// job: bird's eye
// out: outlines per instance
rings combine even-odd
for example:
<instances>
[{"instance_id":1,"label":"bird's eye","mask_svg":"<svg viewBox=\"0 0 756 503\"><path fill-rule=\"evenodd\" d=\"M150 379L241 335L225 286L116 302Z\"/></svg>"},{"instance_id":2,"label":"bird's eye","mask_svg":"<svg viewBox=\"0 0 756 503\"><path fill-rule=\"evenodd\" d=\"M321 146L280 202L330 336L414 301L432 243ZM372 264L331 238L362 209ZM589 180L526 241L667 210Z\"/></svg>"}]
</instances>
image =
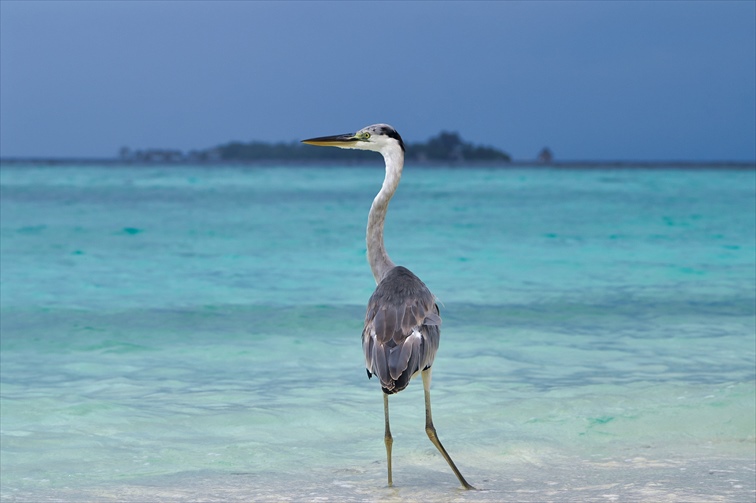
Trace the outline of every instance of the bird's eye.
<instances>
[{"instance_id":1,"label":"bird's eye","mask_svg":"<svg viewBox=\"0 0 756 503\"><path fill-rule=\"evenodd\" d=\"M364 132L362 136L364 137L362 138L366 140L370 138L370 136L371 136L369 132Z\"/></svg>"}]
</instances>

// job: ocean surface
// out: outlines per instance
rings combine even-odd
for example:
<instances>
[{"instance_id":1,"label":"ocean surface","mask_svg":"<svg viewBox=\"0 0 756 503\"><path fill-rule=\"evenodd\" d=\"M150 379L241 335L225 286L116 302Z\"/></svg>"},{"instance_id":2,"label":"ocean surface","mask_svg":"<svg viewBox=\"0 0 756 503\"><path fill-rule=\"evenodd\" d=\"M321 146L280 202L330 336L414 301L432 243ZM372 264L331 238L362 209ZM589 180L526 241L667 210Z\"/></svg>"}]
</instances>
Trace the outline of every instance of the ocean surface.
<instances>
[{"instance_id":1,"label":"ocean surface","mask_svg":"<svg viewBox=\"0 0 756 503\"><path fill-rule=\"evenodd\" d=\"M365 258L364 230L371 201L384 176L378 155L373 166L57 166L5 165L0 168L0 499L4 502L186 502L190 501L467 502L621 501L754 502L756 487L756 170L704 169L407 168L389 211L385 239L391 257L420 276L439 299L443 320L441 346L434 365L432 396L434 421L441 440L475 491L464 491L425 435L422 382L391 398L395 488L387 488L381 391L377 382L366 378L360 338L366 302L375 285Z\"/></svg>"}]
</instances>

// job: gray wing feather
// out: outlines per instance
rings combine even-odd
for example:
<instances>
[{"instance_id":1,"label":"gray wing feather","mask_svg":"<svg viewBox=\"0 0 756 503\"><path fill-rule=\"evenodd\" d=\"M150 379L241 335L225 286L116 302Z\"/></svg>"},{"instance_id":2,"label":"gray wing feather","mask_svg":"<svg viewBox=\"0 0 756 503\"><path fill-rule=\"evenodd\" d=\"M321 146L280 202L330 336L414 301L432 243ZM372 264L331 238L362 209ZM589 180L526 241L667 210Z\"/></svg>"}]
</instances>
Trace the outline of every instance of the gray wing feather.
<instances>
[{"instance_id":1,"label":"gray wing feather","mask_svg":"<svg viewBox=\"0 0 756 503\"><path fill-rule=\"evenodd\" d=\"M419 278L403 267L395 267L383 279L371 297L367 309L363 334L363 347L368 375L376 374L385 393L395 393L405 388L414 374L431 366L439 345L441 319L433 295Z\"/></svg>"}]
</instances>

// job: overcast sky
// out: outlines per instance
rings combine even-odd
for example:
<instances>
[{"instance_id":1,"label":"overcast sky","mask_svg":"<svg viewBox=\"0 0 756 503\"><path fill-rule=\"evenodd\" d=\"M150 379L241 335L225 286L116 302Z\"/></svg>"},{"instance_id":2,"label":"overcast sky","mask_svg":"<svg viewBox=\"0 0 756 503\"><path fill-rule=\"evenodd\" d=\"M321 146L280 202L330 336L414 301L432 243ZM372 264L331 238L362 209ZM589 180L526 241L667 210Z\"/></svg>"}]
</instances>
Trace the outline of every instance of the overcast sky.
<instances>
[{"instance_id":1,"label":"overcast sky","mask_svg":"<svg viewBox=\"0 0 756 503\"><path fill-rule=\"evenodd\" d=\"M205 148L232 140L290 141L320 135L348 132L379 121L394 125L407 142L423 141L443 130L457 131L467 140L504 149L516 159L533 159L542 147L549 146L557 159L756 160L756 1L506 2L338 2L22 1L0 0L0 147L2 156L115 156L121 147Z\"/></svg>"}]
</instances>

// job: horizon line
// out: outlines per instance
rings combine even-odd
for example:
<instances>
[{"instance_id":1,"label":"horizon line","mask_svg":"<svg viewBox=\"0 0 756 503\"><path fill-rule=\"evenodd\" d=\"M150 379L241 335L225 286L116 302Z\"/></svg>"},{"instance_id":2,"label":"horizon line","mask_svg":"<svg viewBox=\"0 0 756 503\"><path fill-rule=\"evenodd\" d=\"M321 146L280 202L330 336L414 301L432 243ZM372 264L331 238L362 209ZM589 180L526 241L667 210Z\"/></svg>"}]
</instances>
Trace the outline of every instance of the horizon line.
<instances>
[{"instance_id":1,"label":"horizon line","mask_svg":"<svg viewBox=\"0 0 756 503\"><path fill-rule=\"evenodd\" d=\"M362 164L372 164L372 160L346 159L259 159L225 160L219 159L211 160L189 159L165 160L132 160L113 157L64 156L0 156L0 164L44 164L59 165L77 163L93 164L100 163L108 165L211 165L215 164L248 165L267 163L290 164L302 163L307 164L323 164L334 163L339 165ZM544 161L536 159L519 159L488 161L465 159L453 161L412 160L412 164L435 166L460 165L521 166L591 166L715 166L750 167L756 169L756 160L701 160L687 159L665 160L641 159L632 160L616 159L569 159Z\"/></svg>"}]
</instances>

